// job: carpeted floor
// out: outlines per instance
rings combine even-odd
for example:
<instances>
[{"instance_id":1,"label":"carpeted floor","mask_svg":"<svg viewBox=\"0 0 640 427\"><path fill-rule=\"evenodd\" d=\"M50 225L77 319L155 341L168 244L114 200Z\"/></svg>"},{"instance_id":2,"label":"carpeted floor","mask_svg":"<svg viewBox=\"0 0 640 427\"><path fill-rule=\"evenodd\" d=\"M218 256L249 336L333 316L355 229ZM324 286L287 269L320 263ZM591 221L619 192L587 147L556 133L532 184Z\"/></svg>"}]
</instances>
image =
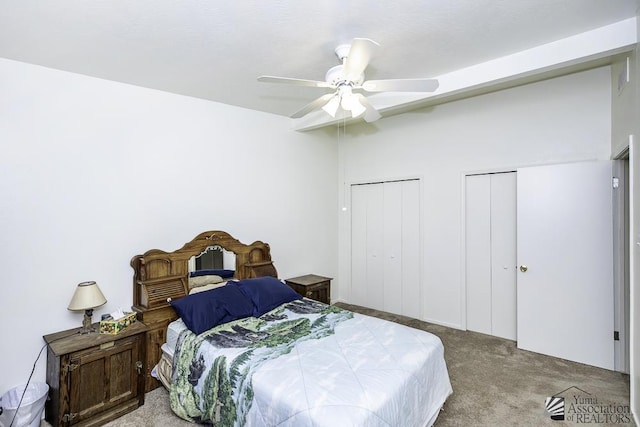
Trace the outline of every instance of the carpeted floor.
<instances>
[{"instance_id":1,"label":"carpeted floor","mask_svg":"<svg viewBox=\"0 0 640 427\"><path fill-rule=\"evenodd\" d=\"M436 427L460 426L568 426L580 424L635 426L629 410L629 376L624 374L517 349L516 342L473 332L463 331L426 323L418 320L340 303L343 308L397 322L433 333L443 341L447 365L454 392L447 401L435 424ZM552 420L545 409L545 399L557 394L565 398L566 419L562 421ZM613 413L595 418L594 411L606 411L613 409Z\"/></svg>"},{"instance_id":2,"label":"carpeted floor","mask_svg":"<svg viewBox=\"0 0 640 427\"><path fill-rule=\"evenodd\" d=\"M446 361L454 392L447 401L436 422L436 427L461 426L567 426L580 424L628 426L635 425L629 410L629 376L623 374L517 349L515 342L477 333L458 330L430 324L418 320L345 304L338 305L356 312L378 317L428 331L440 337L444 344ZM174 416L169 407L167 390L160 388L146 394L144 406L106 425L110 427L167 426L194 426ZM565 421L552 420L545 408L545 399L555 395L565 398Z\"/></svg>"}]
</instances>

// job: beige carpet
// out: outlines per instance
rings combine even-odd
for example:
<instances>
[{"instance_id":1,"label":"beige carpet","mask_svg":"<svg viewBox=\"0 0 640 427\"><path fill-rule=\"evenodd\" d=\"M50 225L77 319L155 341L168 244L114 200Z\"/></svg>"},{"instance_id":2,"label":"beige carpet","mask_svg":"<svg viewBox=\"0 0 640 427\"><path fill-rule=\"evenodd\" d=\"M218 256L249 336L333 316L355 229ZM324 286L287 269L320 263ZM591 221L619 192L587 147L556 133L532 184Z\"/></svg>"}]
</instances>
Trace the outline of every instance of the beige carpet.
<instances>
[{"instance_id":1,"label":"beige carpet","mask_svg":"<svg viewBox=\"0 0 640 427\"><path fill-rule=\"evenodd\" d=\"M517 349L515 342L472 332L467 332L430 324L413 319L346 304L337 304L353 311L386 319L428 331L440 337L444 343L446 360L454 392L447 401L436 422L436 427L459 426L570 426L579 424L629 426L635 426L628 411L629 401L629 376L622 374ZM135 411L107 424L112 427L145 426L189 426L193 425L174 416L169 408L167 391L161 388L146 394L145 405ZM553 421L545 409L545 399L565 390L570 389L560 395L565 398L565 412L568 418L563 421Z\"/></svg>"},{"instance_id":2,"label":"beige carpet","mask_svg":"<svg viewBox=\"0 0 640 427\"><path fill-rule=\"evenodd\" d=\"M447 401L434 426L440 427L455 426L571 426L581 424L603 426L615 425L635 426L629 412L629 376L619 373L517 349L515 342L478 333L458 330L430 324L406 317L393 315L355 306L340 305L350 310L383 318L430 332L441 338L445 349L445 357L454 392ZM563 394L567 408L573 402L572 420L556 421L551 419L545 408L545 399L574 386ZM609 408L609 404L616 405L621 413L611 414L610 420L602 416L600 420L588 417L590 411ZM575 398L584 403L586 398L595 399L595 404L575 404ZM578 416L577 411L588 412ZM597 422L611 420L616 422Z\"/></svg>"}]
</instances>

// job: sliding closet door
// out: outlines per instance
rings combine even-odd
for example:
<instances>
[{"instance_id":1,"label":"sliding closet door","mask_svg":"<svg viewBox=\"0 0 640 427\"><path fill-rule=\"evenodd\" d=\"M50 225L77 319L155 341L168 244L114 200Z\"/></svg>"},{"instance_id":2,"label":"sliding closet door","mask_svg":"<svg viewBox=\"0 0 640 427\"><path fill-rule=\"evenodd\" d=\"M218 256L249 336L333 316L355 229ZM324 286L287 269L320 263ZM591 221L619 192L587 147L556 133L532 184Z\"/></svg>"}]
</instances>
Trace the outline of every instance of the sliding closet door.
<instances>
[{"instance_id":1,"label":"sliding closet door","mask_svg":"<svg viewBox=\"0 0 640 427\"><path fill-rule=\"evenodd\" d=\"M352 262L351 303L399 314L420 318L420 187L418 179L370 184L356 185L351 186L352 250Z\"/></svg>"},{"instance_id":2,"label":"sliding closet door","mask_svg":"<svg viewBox=\"0 0 640 427\"><path fill-rule=\"evenodd\" d=\"M466 273L467 329L509 339L516 340L516 173L501 173L466 176L465 203Z\"/></svg>"}]
</instances>

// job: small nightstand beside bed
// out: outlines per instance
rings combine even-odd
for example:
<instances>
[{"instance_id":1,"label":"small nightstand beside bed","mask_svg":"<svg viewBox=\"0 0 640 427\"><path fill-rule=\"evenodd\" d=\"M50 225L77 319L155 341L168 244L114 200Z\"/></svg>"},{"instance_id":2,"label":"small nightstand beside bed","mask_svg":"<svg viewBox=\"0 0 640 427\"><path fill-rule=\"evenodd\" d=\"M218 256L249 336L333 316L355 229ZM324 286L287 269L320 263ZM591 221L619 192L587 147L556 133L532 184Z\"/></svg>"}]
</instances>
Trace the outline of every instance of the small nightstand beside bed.
<instances>
[{"instance_id":1,"label":"small nightstand beside bed","mask_svg":"<svg viewBox=\"0 0 640 427\"><path fill-rule=\"evenodd\" d=\"M181 318L168 322L159 362L154 371L170 392L171 407L178 416L191 421L224 425L312 425L423 426L433 424L441 407L452 391L444 359L442 342L432 334L402 325L349 311L302 297L276 277L236 277L224 284L210 285L211 289L172 299L170 306Z\"/></svg>"}]
</instances>

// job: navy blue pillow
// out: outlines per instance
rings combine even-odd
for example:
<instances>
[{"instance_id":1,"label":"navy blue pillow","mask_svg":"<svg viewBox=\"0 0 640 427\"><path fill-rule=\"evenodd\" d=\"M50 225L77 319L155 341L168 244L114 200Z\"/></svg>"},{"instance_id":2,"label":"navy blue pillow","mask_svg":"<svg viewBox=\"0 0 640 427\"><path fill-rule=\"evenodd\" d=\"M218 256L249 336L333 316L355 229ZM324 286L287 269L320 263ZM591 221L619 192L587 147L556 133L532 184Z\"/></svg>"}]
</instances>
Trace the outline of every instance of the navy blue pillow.
<instances>
[{"instance_id":1,"label":"navy blue pillow","mask_svg":"<svg viewBox=\"0 0 640 427\"><path fill-rule=\"evenodd\" d=\"M266 276L258 278L245 279L235 282L228 282L227 286L236 286L254 305L253 316L258 317L282 304L303 298L291 288L274 277Z\"/></svg>"},{"instance_id":2,"label":"navy blue pillow","mask_svg":"<svg viewBox=\"0 0 640 427\"><path fill-rule=\"evenodd\" d=\"M216 275L222 278L231 278L235 275L235 270L223 269L208 269L204 270L199 270L190 272L190 277L196 277L206 275Z\"/></svg>"},{"instance_id":3,"label":"navy blue pillow","mask_svg":"<svg viewBox=\"0 0 640 427\"><path fill-rule=\"evenodd\" d=\"M252 303L237 287L225 285L214 289L193 294L171 302L172 307L173 307L189 329L196 334L200 334L220 324L243 318L252 316L254 307Z\"/></svg>"}]
</instances>

